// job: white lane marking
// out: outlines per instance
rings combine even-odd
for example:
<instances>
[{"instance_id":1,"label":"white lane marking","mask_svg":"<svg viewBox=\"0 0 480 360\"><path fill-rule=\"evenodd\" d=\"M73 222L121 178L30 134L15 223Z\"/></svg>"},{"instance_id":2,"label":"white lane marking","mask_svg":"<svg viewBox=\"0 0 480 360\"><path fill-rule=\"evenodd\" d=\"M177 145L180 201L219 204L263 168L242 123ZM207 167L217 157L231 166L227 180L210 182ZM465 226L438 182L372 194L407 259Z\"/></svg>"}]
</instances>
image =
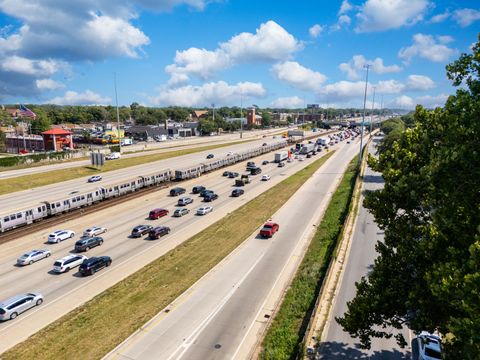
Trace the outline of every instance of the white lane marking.
<instances>
[{"instance_id":1,"label":"white lane marking","mask_svg":"<svg viewBox=\"0 0 480 360\"><path fill-rule=\"evenodd\" d=\"M185 339L183 343L167 360L170 360L175 358L180 359L191 346L199 335L205 328L222 309L253 270L263 258L267 252L264 252L255 262L250 268L243 276L219 303L213 310L193 331L190 336ZM182 351L177 356L178 350Z\"/></svg>"}]
</instances>

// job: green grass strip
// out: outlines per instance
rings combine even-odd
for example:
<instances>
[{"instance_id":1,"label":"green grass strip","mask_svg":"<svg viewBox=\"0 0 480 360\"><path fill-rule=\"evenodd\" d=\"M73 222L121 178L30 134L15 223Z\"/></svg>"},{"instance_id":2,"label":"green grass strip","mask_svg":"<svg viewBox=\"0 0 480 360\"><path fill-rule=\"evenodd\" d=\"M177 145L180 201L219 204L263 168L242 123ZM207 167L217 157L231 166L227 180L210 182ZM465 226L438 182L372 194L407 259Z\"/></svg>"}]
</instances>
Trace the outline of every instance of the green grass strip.
<instances>
[{"instance_id":1,"label":"green grass strip","mask_svg":"<svg viewBox=\"0 0 480 360\"><path fill-rule=\"evenodd\" d=\"M95 297L85 304L72 311L6 352L0 357L4 360L19 359L49 360L54 359L98 359L105 355L180 295L236 248L289 199L323 164L334 152L334 150L281 182L210 226L169 252Z\"/></svg>"},{"instance_id":2,"label":"green grass strip","mask_svg":"<svg viewBox=\"0 0 480 360\"><path fill-rule=\"evenodd\" d=\"M89 166L82 166L71 168L40 173L33 175L28 175L0 180L0 195L25 190L56 183L83 177L87 177L101 173L125 168L170 158L224 147L233 145L231 143L221 144L178 150L129 158L125 158L106 162L104 166L99 170ZM257 140L246 140L245 142Z\"/></svg>"},{"instance_id":3,"label":"green grass strip","mask_svg":"<svg viewBox=\"0 0 480 360\"><path fill-rule=\"evenodd\" d=\"M302 341L314 304L330 262L338 239L347 216L356 179L358 156L350 162L350 163L337 189L333 195L325 214L313 238L298 270L272 323L267 332L262 345L261 359L283 360L281 359L295 359L302 351Z\"/></svg>"}]
</instances>

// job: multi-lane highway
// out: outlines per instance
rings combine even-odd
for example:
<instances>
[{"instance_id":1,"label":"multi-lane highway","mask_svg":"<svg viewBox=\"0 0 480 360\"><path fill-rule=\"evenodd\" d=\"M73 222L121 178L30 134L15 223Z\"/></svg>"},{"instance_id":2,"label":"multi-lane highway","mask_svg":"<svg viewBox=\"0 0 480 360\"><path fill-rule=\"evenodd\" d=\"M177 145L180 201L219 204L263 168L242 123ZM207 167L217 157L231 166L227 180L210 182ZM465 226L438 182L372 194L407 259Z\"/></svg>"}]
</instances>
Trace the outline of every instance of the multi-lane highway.
<instances>
[{"instance_id":1,"label":"multi-lane highway","mask_svg":"<svg viewBox=\"0 0 480 360\"><path fill-rule=\"evenodd\" d=\"M310 235L314 231L315 227L346 167L358 150L358 139L351 144L341 143L339 149L272 218L280 224L280 231L271 239L266 240L258 238L256 231L233 253L179 298L167 307L168 313L163 311L107 356L107 359L238 359L249 358L251 352L281 296L283 291L301 258Z\"/></svg>"},{"instance_id":2,"label":"multi-lane highway","mask_svg":"<svg viewBox=\"0 0 480 360\"><path fill-rule=\"evenodd\" d=\"M109 230L104 236L105 241L103 245L89 251L86 256L107 255L112 256L113 262L111 267L89 278L81 278L73 271L66 274L56 275L51 272L54 260L69 254L73 247L75 239L52 245L45 244L48 234L55 229L48 229L34 233L7 244L0 245L0 298L3 299L22 292L37 291L45 295L45 304L21 316L14 321L0 324L0 335L2 339L0 346L0 352L22 340L39 329L145 265L236 208L315 159L314 157L303 162L296 161L281 169L274 164L263 166L263 174L271 174L272 180L265 182L260 182L260 175L256 176L252 184L246 186L246 195L239 198L229 198L234 180L222 177L223 169L181 184L188 189L195 185L204 185L218 193L221 197L212 203L215 212L202 217L195 216L193 212L182 218L169 217L151 221L145 219L152 208L165 207L172 213L178 198L167 197L167 189L143 196L111 208L63 224L62 228L74 230L78 237L85 228L95 225L104 226ZM157 225L161 224L171 227L172 231L171 235L156 241L128 238L133 227L143 223ZM52 257L22 268L15 267L15 260L20 254L35 248L47 248L52 251ZM245 161L228 169L244 172ZM187 206L193 210L201 205L199 197L194 196L194 204ZM259 162L265 159L272 160L273 153L254 160ZM353 149L354 144L347 146L344 142L334 147Z\"/></svg>"},{"instance_id":3,"label":"multi-lane highway","mask_svg":"<svg viewBox=\"0 0 480 360\"><path fill-rule=\"evenodd\" d=\"M376 241L382 241L383 234L375 223L373 216L364 207L360 206L358 215L347 260L339 289L335 296L335 300L327 322L320 346L320 358L325 360L356 359L398 360L408 358L410 353L409 349L402 349L396 344L395 339L372 339L372 346L370 350L363 350L358 347L359 342L344 331L339 324L335 321L335 317L341 317L347 309L347 304L355 295L356 291L355 282L359 281L362 276L366 276L377 255L375 248ZM364 176L364 181L362 191L374 190L383 187L383 180L380 174L367 167ZM368 148L370 153L375 153L375 145L380 137L375 137ZM402 333L410 344L410 332L406 329ZM363 202L363 195L360 200L360 204Z\"/></svg>"},{"instance_id":4,"label":"multi-lane highway","mask_svg":"<svg viewBox=\"0 0 480 360\"><path fill-rule=\"evenodd\" d=\"M244 132L241 140L238 133L232 134L225 134L213 137L202 137L182 138L165 142L136 145L124 147L124 152L133 152L122 155L122 158L136 157L158 153L166 152L178 149L179 150L204 146L238 142L262 137L280 133L289 128L280 128L275 129ZM4 179L33 174L57 170L90 165L90 160L77 160L79 161L65 162L15 170L7 170L0 172L0 179ZM150 150L147 152L142 150Z\"/></svg>"},{"instance_id":5,"label":"multi-lane highway","mask_svg":"<svg viewBox=\"0 0 480 360\"><path fill-rule=\"evenodd\" d=\"M93 183L88 183L86 178L81 178L41 187L7 194L0 196L0 212L3 214L18 210L24 209L30 205L34 206L43 201L49 200L53 200L67 196L74 191L83 191L97 189L105 184L109 184L128 179L132 179L140 175L146 175L166 169L178 169L205 162L207 154L211 153L218 157L223 157L229 152L238 152L245 151L254 147L261 147L263 143L273 143L284 140L282 139L263 138L263 139L245 143L240 143L212 150L185 155L135 166L113 171L106 172L102 174L103 179L99 182Z\"/></svg>"}]
</instances>

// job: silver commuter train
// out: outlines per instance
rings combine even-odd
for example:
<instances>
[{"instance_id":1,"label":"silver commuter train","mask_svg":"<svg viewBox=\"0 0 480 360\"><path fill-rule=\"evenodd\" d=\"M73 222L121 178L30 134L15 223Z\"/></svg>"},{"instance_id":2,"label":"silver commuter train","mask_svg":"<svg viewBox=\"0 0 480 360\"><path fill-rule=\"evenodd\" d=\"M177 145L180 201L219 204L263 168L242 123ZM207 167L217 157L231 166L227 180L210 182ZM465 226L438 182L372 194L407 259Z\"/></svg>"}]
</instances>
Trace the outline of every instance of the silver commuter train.
<instances>
[{"instance_id":1,"label":"silver commuter train","mask_svg":"<svg viewBox=\"0 0 480 360\"><path fill-rule=\"evenodd\" d=\"M18 211L0 214L0 232L4 232L8 230L33 223L47 217L66 212L82 207L88 206L94 203L133 192L145 187L156 185L173 180L183 180L198 177L205 173L281 148L287 145L287 141L281 141L274 144L267 145L237 153L227 156L175 171L174 178L172 171L168 169L142 176L137 176L132 179L121 181L81 193L74 193L54 199L50 199L35 206L31 206Z\"/></svg>"}]
</instances>

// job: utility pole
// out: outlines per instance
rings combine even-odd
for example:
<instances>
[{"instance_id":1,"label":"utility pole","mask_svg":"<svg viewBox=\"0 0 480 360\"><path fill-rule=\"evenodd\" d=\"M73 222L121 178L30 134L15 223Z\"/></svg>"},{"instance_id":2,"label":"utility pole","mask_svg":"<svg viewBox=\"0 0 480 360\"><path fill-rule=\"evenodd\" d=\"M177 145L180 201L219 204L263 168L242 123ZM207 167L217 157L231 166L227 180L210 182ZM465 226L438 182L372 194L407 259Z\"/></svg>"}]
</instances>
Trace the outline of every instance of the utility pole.
<instances>
[{"instance_id":1,"label":"utility pole","mask_svg":"<svg viewBox=\"0 0 480 360\"><path fill-rule=\"evenodd\" d=\"M361 161L363 153L363 136L365 120L366 108L366 98L367 94L368 78L369 69L371 65L367 64L363 66L367 69L366 74L365 86L364 99L363 111L362 122L361 130L360 149L360 154L358 164L360 166Z\"/></svg>"},{"instance_id":2,"label":"utility pole","mask_svg":"<svg viewBox=\"0 0 480 360\"><path fill-rule=\"evenodd\" d=\"M117 128L119 144L119 151L121 154L121 147L122 149L121 140L121 135L120 124L119 113L118 100L117 91L116 76L116 72L114 72L114 84L115 92L116 106L117 124Z\"/></svg>"},{"instance_id":3,"label":"utility pole","mask_svg":"<svg viewBox=\"0 0 480 360\"><path fill-rule=\"evenodd\" d=\"M370 137L371 135L372 130L373 116L375 100L375 92L376 88L374 85L373 90L373 95L372 108L372 112L370 122Z\"/></svg>"}]
</instances>

